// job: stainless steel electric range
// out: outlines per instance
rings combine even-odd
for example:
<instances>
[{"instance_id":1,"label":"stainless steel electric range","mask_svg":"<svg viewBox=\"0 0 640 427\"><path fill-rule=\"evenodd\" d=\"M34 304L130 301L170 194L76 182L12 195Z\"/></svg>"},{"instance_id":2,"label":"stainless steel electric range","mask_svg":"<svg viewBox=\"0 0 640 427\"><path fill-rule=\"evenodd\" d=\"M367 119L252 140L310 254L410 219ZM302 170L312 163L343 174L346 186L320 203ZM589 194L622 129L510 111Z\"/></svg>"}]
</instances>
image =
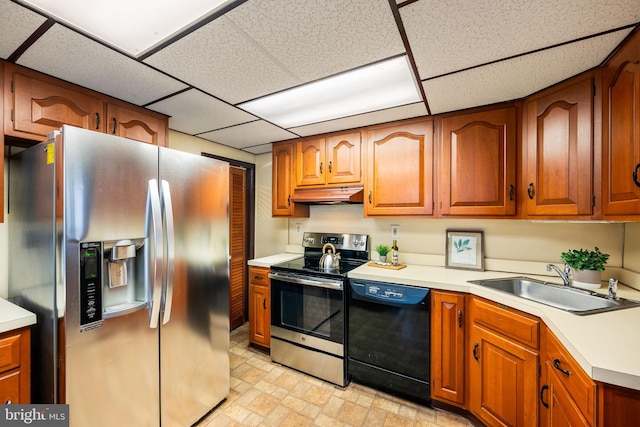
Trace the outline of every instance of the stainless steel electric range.
<instances>
[{"instance_id":1,"label":"stainless steel electric range","mask_svg":"<svg viewBox=\"0 0 640 427\"><path fill-rule=\"evenodd\" d=\"M271 266L271 357L273 361L293 368L341 386L347 385L346 364L345 287L347 283L347 272L367 262L369 258L369 236L356 234L316 233L304 232L303 239L304 257ZM339 255L339 268L326 268L319 265L324 253L331 251L332 256Z\"/></svg>"}]
</instances>

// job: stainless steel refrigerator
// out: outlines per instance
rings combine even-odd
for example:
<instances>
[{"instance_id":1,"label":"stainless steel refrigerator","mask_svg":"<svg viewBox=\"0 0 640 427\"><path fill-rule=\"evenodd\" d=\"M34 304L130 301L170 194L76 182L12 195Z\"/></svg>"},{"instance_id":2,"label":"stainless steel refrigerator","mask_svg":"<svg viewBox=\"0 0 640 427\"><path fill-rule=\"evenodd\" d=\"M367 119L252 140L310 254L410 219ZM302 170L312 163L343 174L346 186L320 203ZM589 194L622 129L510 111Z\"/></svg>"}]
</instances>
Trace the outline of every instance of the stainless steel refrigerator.
<instances>
[{"instance_id":1,"label":"stainless steel refrigerator","mask_svg":"<svg viewBox=\"0 0 640 427\"><path fill-rule=\"evenodd\" d=\"M32 403L69 403L71 426L190 426L214 407L229 393L229 190L228 163L65 125L54 139L12 156L9 165L9 267L10 299L37 314L37 323L32 332Z\"/></svg>"}]
</instances>

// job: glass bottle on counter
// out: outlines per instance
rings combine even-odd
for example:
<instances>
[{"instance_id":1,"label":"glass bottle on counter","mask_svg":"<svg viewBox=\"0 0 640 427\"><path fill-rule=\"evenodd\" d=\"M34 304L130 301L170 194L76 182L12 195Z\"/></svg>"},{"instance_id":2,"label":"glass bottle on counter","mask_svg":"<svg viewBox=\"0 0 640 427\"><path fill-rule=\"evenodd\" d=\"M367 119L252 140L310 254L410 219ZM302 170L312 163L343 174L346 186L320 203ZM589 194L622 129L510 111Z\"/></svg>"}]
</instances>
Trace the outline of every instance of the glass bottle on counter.
<instances>
[{"instance_id":1,"label":"glass bottle on counter","mask_svg":"<svg viewBox=\"0 0 640 427\"><path fill-rule=\"evenodd\" d=\"M392 251L392 264L395 266L399 265L398 264L398 251L397 240L393 240L393 244L391 249Z\"/></svg>"}]
</instances>

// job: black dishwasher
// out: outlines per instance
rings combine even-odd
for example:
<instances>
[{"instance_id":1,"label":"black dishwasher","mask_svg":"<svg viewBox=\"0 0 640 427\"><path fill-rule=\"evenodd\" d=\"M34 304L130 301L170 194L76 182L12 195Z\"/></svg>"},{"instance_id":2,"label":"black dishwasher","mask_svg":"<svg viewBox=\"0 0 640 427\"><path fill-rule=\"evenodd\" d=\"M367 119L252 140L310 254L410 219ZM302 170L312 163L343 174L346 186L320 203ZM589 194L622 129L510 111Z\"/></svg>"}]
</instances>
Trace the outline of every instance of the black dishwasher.
<instances>
[{"instance_id":1,"label":"black dishwasher","mask_svg":"<svg viewBox=\"0 0 640 427\"><path fill-rule=\"evenodd\" d=\"M431 289L373 281L350 279L348 293L348 358L347 369L350 380L423 403L430 403L429 383L430 371L430 313L429 294Z\"/></svg>"}]
</instances>

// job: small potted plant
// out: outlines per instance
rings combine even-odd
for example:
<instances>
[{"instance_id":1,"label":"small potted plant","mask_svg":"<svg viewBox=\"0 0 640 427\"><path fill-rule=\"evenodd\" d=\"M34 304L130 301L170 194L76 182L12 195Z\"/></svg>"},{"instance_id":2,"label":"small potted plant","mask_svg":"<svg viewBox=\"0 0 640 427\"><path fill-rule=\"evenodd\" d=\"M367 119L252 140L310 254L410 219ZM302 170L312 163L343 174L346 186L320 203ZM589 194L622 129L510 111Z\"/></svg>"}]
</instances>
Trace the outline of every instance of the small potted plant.
<instances>
[{"instance_id":1,"label":"small potted plant","mask_svg":"<svg viewBox=\"0 0 640 427\"><path fill-rule=\"evenodd\" d=\"M578 250L574 249L561 253L561 259L572 269L573 275L573 286L589 289L598 289L601 285L601 272L605 270L604 266L610 255L602 252L596 245L595 250L581 249Z\"/></svg>"},{"instance_id":2,"label":"small potted plant","mask_svg":"<svg viewBox=\"0 0 640 427\"><path fill-rule=\"evenodd\" d=\"M389 251L390 251L390 247L388 245L380 244L376 246L375 250L379 255L379 260L382 262L386 262L386 256Z\"/></svg>"}]
</instances>

